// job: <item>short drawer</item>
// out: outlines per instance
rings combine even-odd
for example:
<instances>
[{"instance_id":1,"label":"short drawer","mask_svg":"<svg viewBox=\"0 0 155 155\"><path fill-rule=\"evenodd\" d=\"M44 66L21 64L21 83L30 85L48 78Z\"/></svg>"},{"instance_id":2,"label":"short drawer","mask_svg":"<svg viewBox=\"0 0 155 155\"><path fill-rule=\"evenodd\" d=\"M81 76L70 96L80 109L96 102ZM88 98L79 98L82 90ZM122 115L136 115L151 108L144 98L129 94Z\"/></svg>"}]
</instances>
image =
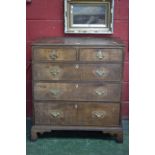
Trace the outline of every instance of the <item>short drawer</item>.
<instances>
[{"instance_id":1,"label":"short drawer","mask_svg":"<svg viewBox=\"0 0 155 155\"><path fill-rule=\"evenodd\" d=\"M77 109L77 124L83 126L115 126L119 125L120 106L120 104L116 103L115 103L89 103L85 104L79 104Z\"/></svg>"},{"instance_id":2,"label":"short drawer","mask_svg":"<svg viewBox=\"0 0 155 155\"><path fill-rule=\"evenodd\" d=\"M123 56L122 49L97 49L89 48L91 49L80 49L80 61L99 61L106 62L110 61L108 62L112 61L119 62L123 60Z\"/></svg>"},{"instance_id":3,"label":"short drawer","mask_svg":"<svg viewBox=\"0 0 155 155\"><path fill-rule=\"evenodd\" d=\"M39 83L34 83L34 99L37 100L60 100L79 101L120 101L121 90L121 86L118 82L118 84L114 83L73 83L49 83L37 82Z\"/></svg>"},{"instance_id":4,"label":"short drawer","mask_svg":"<svg viewBox=\"0 0 155 155\"><path fill-rule=\"evenodd\" d=\"M115 81L119 81L121 80L122 70L122 65L120 64L59 64L53 63L55 64L49 63L35 63L33 66L34 73L33 75L33 79L36 80L96 80Z\"/></svg>"},{"instance_id":5,"label":"short drawer","mask_svg":"<svg viewBox=\"0 0 155 155\"><path fill-rule=\"evenodd\" d=\"M76 50L73 48L37 48L37 47L33 49L33 60L47 60L52 62L55 61L72 61L76 60Z\"/></svg>"},{"instance_id":6,"label":"short drawer","mask_svg":"<svg viewBox=\"0 0 155 155\"><path fill-rule=\"evenodd\" d=\"M34 105L35 123L37 125L72 125L76 123L76 112L75 105L73 104L65 104L51 103L39 102L35 102Z\"/></svg>"}]
</instances>

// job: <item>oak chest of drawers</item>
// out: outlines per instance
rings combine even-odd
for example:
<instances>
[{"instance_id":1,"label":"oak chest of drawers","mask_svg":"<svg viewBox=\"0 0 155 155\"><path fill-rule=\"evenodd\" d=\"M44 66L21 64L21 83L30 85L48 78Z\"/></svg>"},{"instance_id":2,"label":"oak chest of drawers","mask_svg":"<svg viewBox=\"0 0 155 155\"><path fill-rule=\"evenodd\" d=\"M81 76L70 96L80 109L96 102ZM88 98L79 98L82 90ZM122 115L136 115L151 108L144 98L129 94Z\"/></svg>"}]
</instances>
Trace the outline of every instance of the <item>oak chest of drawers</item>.
<instances>
[{"instance_id":1,"label":"oak chest of drawers","mask_svg":"<svg viewBox=\"0 0 155 155\"><path fill-rule=\"evenodd\" d=\"M101 131L105 133L109 133L115 136L117 141L122 142L123 138L121 120L121 94L123 58L123 44L119 41L113 39L93 38L48 38L33 43L32 47L33 91L33 125L31 131L31 136L32 140L37 139L37 133L41 133L54 130L82 130Z\"/></svg>"}]
</instances>

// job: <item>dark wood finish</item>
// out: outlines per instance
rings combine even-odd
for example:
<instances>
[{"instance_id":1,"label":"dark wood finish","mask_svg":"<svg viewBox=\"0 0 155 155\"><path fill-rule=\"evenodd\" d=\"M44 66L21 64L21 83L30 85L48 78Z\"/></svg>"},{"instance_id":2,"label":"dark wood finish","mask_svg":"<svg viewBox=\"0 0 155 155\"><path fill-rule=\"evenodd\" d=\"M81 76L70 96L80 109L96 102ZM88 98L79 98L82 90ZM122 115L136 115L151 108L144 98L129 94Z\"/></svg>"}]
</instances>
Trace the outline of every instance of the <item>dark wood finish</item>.
<instances>
[{"instance_id":1,"label":"dark wood finish","mask_svg":"<svg viewBox=\"0 0 155 155\"><path fill-rule=\"evenodd\" d=\"M34 128L35 127L32 127L31 132L31 140L34 140L32 141L37 140L38 136L37 132L38 133Z\"/></svg>"},{"instance_id":2,"label":"dark wood finish","mask_svg":"<svg viewBox=\"0 0 155 155\"><path fill-rule=\"evenodd\" d=\"M121 131L119 132L117 132L116 135L116 140L118 143L122 143L123 141L123 132Z\"/></svg>"},{"instance_id":3,"label":"dark wood finish","mask_svg":"<svg viewBox=\"0 0 155 155\"><path fill-rule=\"evenodd\" d=\"M122 50L120 49L104 49L100 48L98 49L81 49L80 52L80 60L83 61L98 61L105 62L112 61L121 62L122 60Z\"/></svg>"},{"instance_id":4,"label":"dark wood finish","mask_svg":"<svg viewBox=\"0 0 155 155\"><path fill-rule=\"evenodd\" d=\"M119 124L119 116L120 108L119 104L113 103L92 103L86 104L82 103L78 105L77 111L77 118L78 116L77 124L83 126L81 125L86 126L87 124L87 126L91 125L94 126L118 126Z\"/></svg>"},{"instance_id":5,"label":"dark wood finish","mask_svg":"<svg viewBox=\"0 0 155 155\"><path fill-rule=\"evenodd\" d=\"M35 132L41 133L39 132L45 131L50 132L52 130L80 130L78 131L82 130L87 131L85 130L92 131L102 131L104 133L111 133L111 134L113 133L122 131L122 126L116 126L110 127L106 126L108 127L98 126L99 127L93 126L83 126L85 127L81 126L65 126L53 125L55 126L47 125L34 125L32 128L32 130L36 130Z\"/></svg>"},{"instance_id":6,"label":"dark wood finish","mask_svg":"<svg viewBox=\"0 0 155 155\"><path fill-rule=\"evenodd\" d=\"M86 81L90 80L103 81L103 80L108 81L120 81L122 73L121 74L122 68L121 70L122 66L121 64L79 64L74 63L72 64L54 63L35 63L34 66L34 80L76 80L74 81L81 80L86 80Z\"/></svg>"},{"instance_id":7,"label":"dark wood finish","mask_svg":"<svg viewBox=\"0 0 155 155\"><path fill-rule=\"evenodd\" d=\"M114 39L92 38L47 38L33 43L32 49L33 51L32 59L33 79L33 125L31 131L31 139L36 140L38 136L37 133L51 132L51 130L79 130L102 131L105 133L109 133L114 136L118 142L123 142L123 135L121 121L121 94L123 62L123 43Z\"/></svg>"},{"instance_id":8,"label":"dark wood finish","mask_svg":"<svg viewBox=\"0 0 155 155\"><path fill-rule=\"evenodd\" d=\"M112 38L102 38L80 37L81 38L75 37L77 38L69 37L62 38L60 37L50 37L52 38L47 37L49 38L44 38L36 41L31 45L36 46L63 46L67 47L65 46L75 46L73 47L85 46L87 49L87 46L95 46L95 48L98 48L100 46L103 48L109 47L110 48L123 48L124 46L123 42L121 41L117 38L118 39Z\"/></svg>"},{"instance_id":9,"label":"dark wood finish","mask_svg":"<svg viewBox=\"0 0 155 155\"><path fill-rule=\"evenodd\" d=\"M38 125L72 125L91 126L118 126L119 124L119 114L120 108L119 104L115 103L98 103L88 102L87 104L80 102L70 102L72 103L64 102L60 103L48 102L36 102L34 103L35 111L35 124Z\"/></svg>"},{"instance_id":10,"label":"dark wood finish","mask_svg":"<svg viewBox=\"0 0 155 155\"><path fill-rule=\"evenodd\" d=\"M34 103L35 111L35 124L38 125L76 125L76 109L74 104L70 104L62 103L60 104L56 103L52 103L52 105L50 101L50 103L38 102L40 103Z\"/></svg>"},{"instance_id":11,"label":"dark wood finish","mask_svg":"<svg viewBox=\"0 0 155 155\"><path fill-rule=\"evenodd\" d=\"M33 52L34 52L34 60L48 60L52 62L63 60L66 61L72 61L76 60L76 49L64 48L65 49L61 48L35 48Z\"/></svg>"},{"instance_id":12,"label":"dark wood finish","mask_svg":"<svg viewBox=\"0 0 155 155\"><path fill-rule=\"evenodd\" d=\"M59 83L44 83L38 82L34 84L34 99L37 100L59 100L78 101L113 101L117 102L120 101L121 89L120 84L102 83Z\"/></svg>"},{"instance_id":13,"label":"dark wood finish","mask_svg":"<svg viewBox=\"0 0 155 155\"><path fill-rule=\"evenodd\" d=\"M82 127L84 126L59 126L53 125L55 126L47 125L33 125L31 131L31 140L37 140L38 136L37 134L40 133L47 132L51 132L53 130L69 130L86 131L101 131L104 133L102 134L107 133L111 134L111 135L116 137L116 141L120 143L124 142L123 141L123 131L122 126L114 127L116 126L110 127L102 127L88 126Z\"/></svg>"}]
</instances>

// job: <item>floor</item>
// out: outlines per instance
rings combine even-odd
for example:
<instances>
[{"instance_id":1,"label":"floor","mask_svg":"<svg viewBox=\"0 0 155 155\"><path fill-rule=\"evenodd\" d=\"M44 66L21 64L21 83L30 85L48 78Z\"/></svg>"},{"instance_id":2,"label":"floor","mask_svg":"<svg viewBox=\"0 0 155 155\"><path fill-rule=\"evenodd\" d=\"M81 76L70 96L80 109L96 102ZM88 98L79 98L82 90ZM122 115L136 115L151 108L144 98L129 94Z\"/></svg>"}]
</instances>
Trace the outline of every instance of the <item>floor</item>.
<instances>
[{"instance_id":1,"label":"floor","mask_svg":"<svg viewBox=\"0 0 155 155\"><path fill-rule=\"evenodd\" d=\"M98 132L91 132L83 131L85 132L77 131L79 132L73 131L54 131L50 133L46 133L42 135L39 135L39 136L38 140L34 142L30 141L30 136L31 120L27 118L27 139L26 144L27 148L26 153L28 155L128 155L129 153L129 136L128 129L129 125L128 120L123 120L124 137L124 141L122 144L116 143L114 139L108 135L103 135L102 133Z\"/></svg>"}]
</instances>

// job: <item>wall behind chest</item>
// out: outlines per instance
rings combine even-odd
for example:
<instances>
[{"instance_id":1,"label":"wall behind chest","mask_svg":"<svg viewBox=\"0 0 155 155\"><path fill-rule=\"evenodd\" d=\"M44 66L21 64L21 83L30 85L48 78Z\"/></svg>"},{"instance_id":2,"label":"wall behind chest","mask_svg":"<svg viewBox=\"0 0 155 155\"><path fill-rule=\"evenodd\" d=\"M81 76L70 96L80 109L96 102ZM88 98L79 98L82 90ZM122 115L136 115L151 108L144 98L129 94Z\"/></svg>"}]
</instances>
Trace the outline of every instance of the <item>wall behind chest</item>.
<instances>
[{"instance_id":1,"label":"wall behind chest","mask_svg":"<svg viewBox=\"0 0 155 155\"><path fill-rule=\"evenodd\" d=\"M73 34L75 35L69 34L64 34L64 30L63 7L64 0L32 0L32 3L27 3L26 8L26 64L26 71L27 75L26 79L27 79L26 83L27 89L26 100L27 104L27 116L31 116L32 112L32 96L31 69L31 43L35 40L44 37L52 37L57 36L62 37L66 36L75 37L87 37L85 36L94 37L117 37L121 39L125 44L125 50L124 71L123 92L122 98L123 106L123 111L122 113L123 117L128 118L129 106L129 93L128 89L129 85L128 70L129 54L128 41L129 43L128 34L128 29L129 21L128 23L129 15L128 17L129 4L129 0L115 0L114 27L114 33L111 35L83 35Z\"/></svg>"}]
</instances>

